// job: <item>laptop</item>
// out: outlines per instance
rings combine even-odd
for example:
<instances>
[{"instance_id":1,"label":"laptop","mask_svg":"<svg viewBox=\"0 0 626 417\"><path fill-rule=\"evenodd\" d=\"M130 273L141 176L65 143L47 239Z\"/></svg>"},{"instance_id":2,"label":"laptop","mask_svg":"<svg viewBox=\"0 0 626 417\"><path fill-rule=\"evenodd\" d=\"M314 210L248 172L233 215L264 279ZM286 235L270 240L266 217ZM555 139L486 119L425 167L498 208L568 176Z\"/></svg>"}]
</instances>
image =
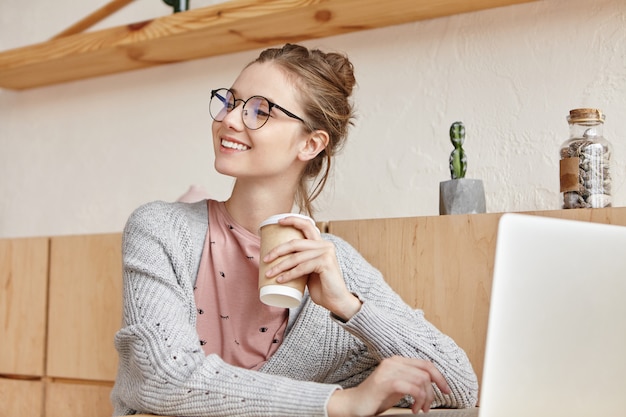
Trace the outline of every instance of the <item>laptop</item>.
<instances>
[{"instance_id":1,"label":"laptop","mask_svg":"<svg viewBox=\"0 0 626 417\"><path fill-rule=\"evenodd\" d=\"M483 376L478 414L482 417L610 417L626 416L626 227L519 214L504 214L499 222Z\"/></svg>"}]
</instances>

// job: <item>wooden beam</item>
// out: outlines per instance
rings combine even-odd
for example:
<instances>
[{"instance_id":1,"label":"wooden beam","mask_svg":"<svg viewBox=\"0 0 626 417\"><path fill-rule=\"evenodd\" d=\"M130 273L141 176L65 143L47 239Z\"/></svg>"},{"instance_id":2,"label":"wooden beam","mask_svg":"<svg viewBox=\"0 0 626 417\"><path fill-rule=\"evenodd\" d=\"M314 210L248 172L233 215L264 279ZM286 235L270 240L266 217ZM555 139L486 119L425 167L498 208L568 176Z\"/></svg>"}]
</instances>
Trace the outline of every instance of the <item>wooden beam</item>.
<instances>
[{"instance_id":1,"label":"wooden beam","mask_svg":"<svg viewBox=\"0 0 626 417\"><path fill-rule=\"evenodd\" d=\"M0 53L0 88L23 89L165 64L294 42L324 37L491 8L529 2L536 0L387 0L233 0L221 4L182 12L140 23L73 35Z\"/></svg>"}]
</instances>

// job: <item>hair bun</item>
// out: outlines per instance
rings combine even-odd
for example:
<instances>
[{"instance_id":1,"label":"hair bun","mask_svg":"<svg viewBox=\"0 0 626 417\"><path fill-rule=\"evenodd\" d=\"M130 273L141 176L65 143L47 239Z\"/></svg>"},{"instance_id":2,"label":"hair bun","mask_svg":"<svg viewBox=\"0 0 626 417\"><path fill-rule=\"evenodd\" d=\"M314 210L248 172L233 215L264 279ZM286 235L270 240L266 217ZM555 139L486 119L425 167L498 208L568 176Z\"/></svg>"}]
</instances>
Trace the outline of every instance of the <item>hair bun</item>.
<instances>
[{"instance_id":1,"label":"hair bun","mask_svg":"<svg viewBox=\"0 0 626 417\"><path fill-rule=\"evenodd\" d=\"M325 53L325 61L334 69L334 73L341 79L341 84L347 97L351 95L356 82L354 71L354 67L353 65L346 55L335 52Z\"/></svg>"}]
</instances>

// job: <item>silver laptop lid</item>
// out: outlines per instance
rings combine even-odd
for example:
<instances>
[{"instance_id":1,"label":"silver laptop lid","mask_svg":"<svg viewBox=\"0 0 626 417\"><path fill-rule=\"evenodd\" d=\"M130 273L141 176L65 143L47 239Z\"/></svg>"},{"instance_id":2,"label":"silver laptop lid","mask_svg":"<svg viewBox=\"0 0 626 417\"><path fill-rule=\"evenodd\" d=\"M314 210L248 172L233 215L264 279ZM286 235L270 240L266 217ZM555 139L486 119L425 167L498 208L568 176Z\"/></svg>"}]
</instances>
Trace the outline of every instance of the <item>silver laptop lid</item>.
<instances>
[{"instance_id":1,"label":"silver laptop lid","mask_svg":"<svg viewBox=\"0 0 626 417\"><path fill-rule=\"evenodd\" d=\"M626 416L626 227L517 214L504 214L499 223L483 377L480 401L480 417L553 416L581 417L600 416Z\"/></svg>"}]
</instances>

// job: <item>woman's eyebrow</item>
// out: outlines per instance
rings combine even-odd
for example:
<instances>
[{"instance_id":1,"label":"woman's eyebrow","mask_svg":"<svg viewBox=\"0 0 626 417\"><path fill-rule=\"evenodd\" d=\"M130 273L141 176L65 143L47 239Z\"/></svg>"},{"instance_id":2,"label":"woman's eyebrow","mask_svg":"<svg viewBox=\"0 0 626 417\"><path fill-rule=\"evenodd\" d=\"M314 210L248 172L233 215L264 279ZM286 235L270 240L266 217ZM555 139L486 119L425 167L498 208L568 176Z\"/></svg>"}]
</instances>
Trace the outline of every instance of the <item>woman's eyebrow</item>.
<instances>
[{"instance_id":1,"label":"woman's eyebrow","mask_svg":"<svg viewBox=\"0 0 626 417\"><path fill-rule=\"evenodd\" d=\"M265 98L267 100L272 103L275 103L275 100L272 98L265 95L256 94L252 94L250 97L256 96ZM230 87L229 89L234 96L238 97L238 99L242 99L241 98L237 89L233 87Z\"/></svg>"}]
</instances>

